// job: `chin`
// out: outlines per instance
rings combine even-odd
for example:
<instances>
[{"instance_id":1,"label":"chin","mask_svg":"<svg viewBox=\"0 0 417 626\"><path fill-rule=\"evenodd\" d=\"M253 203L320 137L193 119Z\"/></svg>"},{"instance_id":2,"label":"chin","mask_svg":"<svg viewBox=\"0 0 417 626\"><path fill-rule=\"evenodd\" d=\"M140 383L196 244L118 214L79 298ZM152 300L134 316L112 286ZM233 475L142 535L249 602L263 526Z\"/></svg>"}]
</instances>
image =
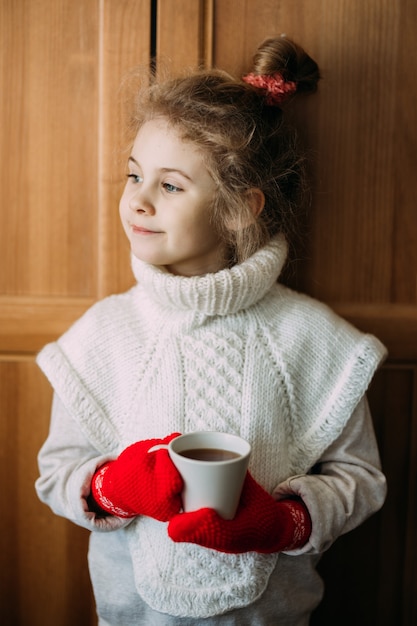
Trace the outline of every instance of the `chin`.
<instances>
[{"instance_id":1,"label":"chin","mask_svg":"<svg viewBox=\"0 0 417 626\"><path fill-rule=\"evenodd\" d=\"M154 254L148 254L142 249L138 250L133 247L131 249L132 254L138 259L143 262L151 265L155 265L160 266L165 264L162 259L160 255Z\"/></svg>"}]
</instances>

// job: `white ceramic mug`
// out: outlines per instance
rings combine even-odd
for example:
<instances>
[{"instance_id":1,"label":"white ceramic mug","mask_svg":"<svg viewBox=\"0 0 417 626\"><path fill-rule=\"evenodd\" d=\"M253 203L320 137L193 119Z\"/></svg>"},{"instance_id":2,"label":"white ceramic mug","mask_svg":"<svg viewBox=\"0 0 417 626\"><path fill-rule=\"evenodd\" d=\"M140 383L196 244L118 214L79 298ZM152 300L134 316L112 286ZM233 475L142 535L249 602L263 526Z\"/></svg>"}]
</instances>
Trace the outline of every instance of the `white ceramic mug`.
<instances>
[{"instance_id":1,"label":"white ceramic mug","mask_svg":"<svg viewBox=\"0 0 417 626\"><path fill-rule=\"evenodd\" d=\"M181 435L171 441L167 447L171 459L183 478L184 486L182 497L184 513L207 507L215 509L218 514L225 519L233 519L237 509L248 466L251 449L250 444L238 436L227 433L217 432L200 431ZM153 450L163 446L155 446Z\"/></svg>"}]
</instances>

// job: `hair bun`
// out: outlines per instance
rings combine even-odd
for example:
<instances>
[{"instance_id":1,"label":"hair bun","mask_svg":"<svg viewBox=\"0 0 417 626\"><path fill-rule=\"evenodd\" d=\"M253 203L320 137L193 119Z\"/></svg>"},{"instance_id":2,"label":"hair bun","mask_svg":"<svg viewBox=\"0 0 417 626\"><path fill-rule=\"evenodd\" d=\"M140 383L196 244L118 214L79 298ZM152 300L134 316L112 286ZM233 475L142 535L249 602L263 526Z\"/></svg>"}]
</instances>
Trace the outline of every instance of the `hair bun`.
<instances>
[{"instance_id":1,"label":"hair bun","mask_svg":"<svg viewBox=\"0 0 417 626\"><path fill-rule=\"evenodd\" d=\"M279 75L284 79L285 83L296 83L296 93L314 93L317 89L320 73L317 63L298 45L284 36L269 37L261 43L253 58L253 75L265 77Z\"/></svg>"}]
</instances>

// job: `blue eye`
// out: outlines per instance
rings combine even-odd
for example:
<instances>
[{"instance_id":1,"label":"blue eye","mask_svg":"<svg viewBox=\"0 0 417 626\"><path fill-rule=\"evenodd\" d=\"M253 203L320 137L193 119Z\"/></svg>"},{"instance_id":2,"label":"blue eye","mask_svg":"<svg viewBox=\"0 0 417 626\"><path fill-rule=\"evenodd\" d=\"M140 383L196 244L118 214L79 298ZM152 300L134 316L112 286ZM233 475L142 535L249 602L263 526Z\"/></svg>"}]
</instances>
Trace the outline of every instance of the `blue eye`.
<instances>
[{"instance_id":1,"label":"blue eye","mask_svg":"<svg viewBox=\"0 0 417 626\"><path fill-rule=\"evenodd\" d=\"M132 174L128 174L127 177L128 179L132 179L132 182L135 184L141 183L143 181L142 177L136 174L130 173Z\"/></svg>"},{"instance_id":2,"label":"blue eye","mask_svg":"<svg viewBox=\"0 0 417 626\"><path fill-rule=\"evenodd\" d=\"M182 188L176 186L170 183L163 183L163 188L169 193L177 193L183 191Z\"/></svg>"}]
</instances>

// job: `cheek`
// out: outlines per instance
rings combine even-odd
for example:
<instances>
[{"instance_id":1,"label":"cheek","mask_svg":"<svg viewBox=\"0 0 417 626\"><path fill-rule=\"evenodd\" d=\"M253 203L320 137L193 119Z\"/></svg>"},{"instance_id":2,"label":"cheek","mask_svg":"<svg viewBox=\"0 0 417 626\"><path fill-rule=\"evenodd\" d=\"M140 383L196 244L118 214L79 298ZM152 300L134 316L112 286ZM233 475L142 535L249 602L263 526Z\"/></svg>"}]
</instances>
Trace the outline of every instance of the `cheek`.
<instances>
[{"instance_id":1,"label":"cheek","mask_svg":"<svg viewBox=\"0 0 417 626\"><path fill-rule=\"evenodd\" d=\"M211 206L206 206L200 214L199 218L196 220L195 227L200 233L202 237L212 242L214 240L218 240L220 236L219 228L213 222L213 210Z\"/></svg>"},{"instance_id":2,"label":"cheek","mask_svg":"<svg viewBox=\"0 0 417 626\"><path fill-rule=\"evenodd\" d=\"M202 219L199 223L195 223L190 231L192 233L192 237L196 245L203 250L211 249L219 245L220 239L218 232L208 220Z\"/></svg>"}]
</instances>

